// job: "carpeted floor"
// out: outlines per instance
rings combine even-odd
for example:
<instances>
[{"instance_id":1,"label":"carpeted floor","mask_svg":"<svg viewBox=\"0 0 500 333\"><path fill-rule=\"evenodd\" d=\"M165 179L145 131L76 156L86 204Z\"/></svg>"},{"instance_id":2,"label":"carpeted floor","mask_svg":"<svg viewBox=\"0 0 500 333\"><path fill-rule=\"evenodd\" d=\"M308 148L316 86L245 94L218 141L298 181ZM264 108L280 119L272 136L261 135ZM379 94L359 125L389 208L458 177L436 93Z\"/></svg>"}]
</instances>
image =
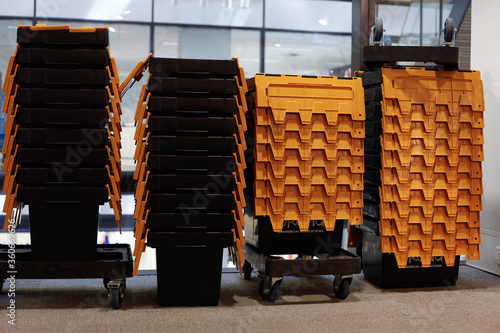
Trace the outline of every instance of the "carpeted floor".
<instances>
[{"instance_id":1,"label":"carpeted floor","mask_svg":"<svg viewBox=\"0 0 500 333\"><path fill-rule=\"evenodd\" d=\"M223 273L220 301L218 307L158 307L156 296L156 275L145 275L128 279L126 295L121 309L113 310L109 307L107 295L101 280L17 280L16 285L16 326L8 325L8 298L4 287L0 296L0 331L6 332L329 332L500 332L500 277L466 266L461 266L457 286L413 289L399 289L383 290L366 281L361 274L354 277L349 297L345 300L335 298L332 288L333 277L325 276L302 278L286 277L282 284L282 297L274 303L266 303L259 299L257 288L259 280L255 274L250 281L245 281L239 274Z\"/></svg>"}]
</instances>

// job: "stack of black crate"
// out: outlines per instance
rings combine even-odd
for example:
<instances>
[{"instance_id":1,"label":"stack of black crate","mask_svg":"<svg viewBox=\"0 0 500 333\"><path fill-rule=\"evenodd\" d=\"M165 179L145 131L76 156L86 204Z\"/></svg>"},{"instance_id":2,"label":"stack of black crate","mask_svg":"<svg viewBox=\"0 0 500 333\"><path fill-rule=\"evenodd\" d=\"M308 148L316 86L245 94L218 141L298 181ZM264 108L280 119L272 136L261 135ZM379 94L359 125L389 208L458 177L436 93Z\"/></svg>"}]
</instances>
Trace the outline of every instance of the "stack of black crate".
<instances>
[{"instance_id":1,"label":"stack of black crate","mask_svg":"<svg viewBox=\"0 0 500 333\"><path fill-rule=\"evenodd\" d=\"M29 205L29 214L32 255L34 260L94 260L96 255L99 206L108 201L108 194L112 193L110 178L119 180L119 165L110 165L110 159L119 160L117 127L110 124L117 106L111 107L110 100L117 90L108 50L108 28L92 28L72 29L64 26L56 27L27 27L18 28L18 48L11 70L10 93L13 97L7 111L10 121L6 128L6 135L11 138L4 148L10 162L6 171L12 181L8 184L7 197L17 194L17 202Z\"/></svg>"},{"instance_id":2,"label":"stack of black crate","mask_svg":"<svg viewBox=\"0 0 500 333\"><path fill-rule=\"evenodd\" d=\"M158 297L160 305L217 305L219 298L223 247L233 247L238 227L235 223L242 206L238 193L242 193L243 188L241 164L244 150L241 146L241 126L235 115L242 107L241 87L237 60L199 60L151 58L150 75L147 91L150 95L147 110L147 131L143 135L147 141L146 169L148 173L146 189L146 211L147 245L156 248L157 263Z\"/></svg>"}]
</instances>

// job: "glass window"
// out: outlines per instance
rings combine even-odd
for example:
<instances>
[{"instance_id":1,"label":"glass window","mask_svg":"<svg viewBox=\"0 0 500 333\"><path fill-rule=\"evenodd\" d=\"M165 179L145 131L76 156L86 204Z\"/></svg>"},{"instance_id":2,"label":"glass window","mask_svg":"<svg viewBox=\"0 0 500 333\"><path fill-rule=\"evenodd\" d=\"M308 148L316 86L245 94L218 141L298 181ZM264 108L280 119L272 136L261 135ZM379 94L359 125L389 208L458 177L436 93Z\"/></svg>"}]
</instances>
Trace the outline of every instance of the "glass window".
<instances>
[{"instance_id":1,"label":"glass window","mask_svg":"<svg viewBox=\"0 0 500 333\"><path fill-rule=\"evenodd\" d=\"M440 27L440 7L439 0L435 0L431 1L427 1L423 3L422 14L422 45L440 45L440 35L442 27ZM441 23L444 24L444 21Z\"/></svg>"},{"instance_id":2,"label":"glass window","mask_svg":"<svg viewBox=\"0 0 500 333\"><path fill-rule=\"evenodd\" d=\"M3 86L3 80L5 79L5 75L10 57L14 54L17 44L17 31L18 25L31 25L33 21L29 20L21 20L1 19L0 22L0 70L1 76L0 83L0 87Z\"/></svg>"},{"instance_id":3,"label":"glass window","mask_svg":"<svg viewBox=\"0 0 500 333\"><path fill-rule=\"evenodd\" d=\"M391 40L393 45L420 45L420 0L415 0L406 2L380 1L379 2L376 7L376 17L382 18L383 20L385 31L384 33L386 41Z\"/></svg>"},{"instance_id":4,"label":"glass window","mask_svg":"<svg viewBox=\"0 0 500 333\"><path fill-rule=\"evenodd\" d=\"M166 26L157 26L155 29L155 43L154 54L158 57L188 58L199 59L229 59L233 57L238 57L240 65L245 71L245 77L253 77L255 73L259 71L260 63L260 32L258 31L235 29L174 27Z\"/></svg>"},{"instance_id":5,"label":"glass window","mask_svg":"<svg viewBox=\"0 0 500 333\"><path fill-rule=\"evenodd\" d=\"M351 2L347 1L299 0L266 0L266 10L265 27L275 29L285 29L315 31L332 32L341 32L350 33L352 28L351 24L352 15Z\"/></svg>"},{"instance_id":6,"label":"glass window","mask_svg":"<svg viewBox=\"0 0 500 333\"><path fill-rule=\"evenodd\" d=\"M310 33L272 32L266 32L265 65L265 73L284 74L317 75L350 76L351 50L351 36L334 35Z\"/></svg>"},{"instance_id":7,"label":"glass window","mask_svg":"<svg viewBox=\"0 0 500 333\"><path fill-rule=\"evenodd\" d=\"M19 0L15 1L15 4L11 3L7 0L1 0L0 5L2 9L0 15L5 16L20 16L29 17L33 16L34 0Z\"/></svg>"},{"instance_id":8,"label":"glass window","mask_svg":"<svg viewBox=\"0 0 500 333\"><path fill-rule=\"evenodd\" d=\"M154 21L164 23L188 24L197 25L212 25L242 27L262 27L262 12L263 0L155 0L155 8Z\"/></svg>"},{"instance_id":9,"label":"glass window","mask_svg":"<svg viewBox=\"0 0 500 333\"><path fill-rule=\"evenodd\" d=\"M144 60L150 52L150 27L147 25L127 24L119 23L114 23L109 25L110 48L111 56L115 58L121 82L123 82L139 61ZM142 82L138 82L129 90L123 99L121 105L123 114L122 117L122 123L125 125L133 124L137 103L138 97L140 93Z\"/></svg>"},{"instance_id":10,"label":"glass window","mask_svg":"<svg viewBox=\"0 0 500 333\"><path fill-rule=\"evenodd\" d=\"M260 72L260 32L258 31L243 30L237 29L232 29L231 34L231 57L238 57L239 64L244 70L246 78L254 77L256 72Z\"/></svg>"},{"instance_id":11,"label":"glass window","mask_svg":"<svg viewBox=\"0 0 500 333\"><path fill-rule=\"evenodd\" d=\"M37 16L40 21L55 18L81 19L98 20L126 21L151 22L151 14L152 0L88 0L84 1L78 0L66 0L62 1L54 0L37 0Z\"/></svg>"},{"instance_id":12,"label":"glass window","mask_svg":"<svg viewBox=\"0 0 500 333\"><path fill-rule=\"evenodd\" d=\"M154 35L154 54L156 57L173 58L177 58L179 53L178 49L179 47L179 36L181 28L169 26L155 26Z\"/></svg>"}]
</instances>

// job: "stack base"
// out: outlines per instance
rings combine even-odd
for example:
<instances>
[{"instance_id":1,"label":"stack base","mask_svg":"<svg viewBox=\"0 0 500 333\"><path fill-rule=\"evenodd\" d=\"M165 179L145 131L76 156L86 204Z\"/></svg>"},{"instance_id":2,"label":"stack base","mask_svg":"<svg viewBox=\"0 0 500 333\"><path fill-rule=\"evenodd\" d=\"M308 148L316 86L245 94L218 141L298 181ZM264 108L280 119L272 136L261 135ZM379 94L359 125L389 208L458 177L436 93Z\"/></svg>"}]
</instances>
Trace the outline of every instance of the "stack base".
<instances>
[{"instance_id":1,"label":"stack base","mask_svg":"<svg viewBox=\"0 0 500 333\"><path fill-rule=\"evenodd\" d=\"M158 301L160 306L214 306L218 305L220 290L222 263L223 247L156 247Z\"/></svg>"},{"instance_id":2,"label":"stack base","mask_svg":"<svg viewBox=\"0 0 500 333\"><path fill-rule=\"evenodd\" d=\"M58 204L48 203L42 203L40 204L29 204L29 211L31 246L33 259L42 260L94 260L96 255L97 245L97 238L99 214L99 204L87 204L79 203L75 204L65 203Z\"/></svg>"},{"instance_id":3,"label":"stack base","mask_svg":"<svg viewBox=\"0 0 500 333\"><path fill-rule=\"evenodd\" d=\"M364 278L382 288L406 288L419 287L442 286L455 286L457 282L460 260L460 256L456 256L454 266L447 267L443 259L441 260L432 259L431 267L422 268L420 262L412 261L407 264L412 266L402 269L398 268L394 254L381 253L380 240L380 236L374 234L363 230L362 253L362 263Z\"/></svg>"}]
</instances>

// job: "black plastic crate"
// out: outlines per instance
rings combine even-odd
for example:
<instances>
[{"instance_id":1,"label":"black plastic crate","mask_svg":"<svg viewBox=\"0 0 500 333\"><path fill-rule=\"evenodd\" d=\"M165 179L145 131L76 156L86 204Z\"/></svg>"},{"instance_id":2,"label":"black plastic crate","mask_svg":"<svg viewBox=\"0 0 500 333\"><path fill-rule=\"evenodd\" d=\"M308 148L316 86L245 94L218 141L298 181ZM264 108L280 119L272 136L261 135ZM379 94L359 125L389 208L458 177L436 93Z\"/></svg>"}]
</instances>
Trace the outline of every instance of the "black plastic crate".
<instances>
[{"instance_id":1,"label":"black plastic crate","mask_svg":"<svg viewBox=\"0 0 500 333\"><path fill-rule=\"evenodd\" d=\"M24 166L31 165L48 165L63 172L71 172L75 167L90 166L102 166L107 163L108 163L109 159L106 149L98 148L92 148L89 150L81 150L74 146L67 146L64 148L19 148L17 154L16 159L17 163Z\"/></svg>"},{"instance_id":2,"label":"black plastic crate","mask_svg":"<svg viewBox=\"0 0 500 333\"><path fill-rule=\"evenodd\" d=\"M78 48L105 48L109 43L109 34L107 29L97 29L93 32L75 32L68 29L52 30L33 30L29 27L19 27L17 33L17 41L19 45L42 46L62 46Z\"/></svg>"},{"instance_id":3,"label":"black plastic crate","mask_svg":"<svg viewBox=\"0 0 500 333\"><path fill-rule=\"evenodd\" d=\"M169 213L153 212L148 213L147 226L151 232L155 231L194 230L204 229L213 231L218 230L229 230L234 227L235 220L233 213L199 213L189 214L185 213L183 214Z\"/></svg>"},{"instance_id":4,"label":"black plastic crate","mask_svg":"<svg viewBox=\"0 0 500 333\"><path fill-rule=\"evenodd\" d=\"M398 268L394 254L381 253L380 238L381 237L369 232L363 231L362 261L363 267L363 272L365 279L383 288L393 288L433 286L452 286L456 285L460 263L460 256L456 256L454 265L449 267L445 264L444 258L434 257L430 267L421 267L421 263L418 259L412 258L408 258L407 268Z\"/></svg>"},{"instance_id":5,"label":"black plastic crate","mask_svg":"<svg viewBox=\"0 0 500 333\"><path fill-rule=\"evenodd\" d=\"M373 233L377 235L379 234L379 218L373 218L372 216L363 214L363 226L359 228L366 230L368 229L371 233Z\"/></svg>"},{"instance_id":6,"label":"black plastic crate","mask_svg":"<svg viewBox=\"0 0 500 333\"><path fill-rule=\"evenodd\" d=\"M147 185L148 189L157 192L168 192L173 193L179 190L186 190L207 191L219 193L224 193L232 191L236 188L236 182L233 174L219 175L221 174L203 175L187 175L165 174L150 174Z\"/></svg>"},{"instance_id":7,"label":"black plastic crate","mask_svg":"<svg viewBox=\"0 0 500 333\"><path fill-rule=\"evenodd\" d=\"M381 157L380 153L378 154L365 153L364 158L365 169L371 170L374 171L379 171L382 167L381 161Z\"/></svg>"},{"instance_id":8,"label":"black plastic crate","mask_svg":"<svg viewBox=\"0 0 500 333\"><path fill-rule=\"evenodd\" d=\"M148 142L148 150L154 152L170 153L183 152L195 152L198 154L215 154L219 153L226 154L230 154L236 151L236 142L233 136L226 137L218 136L192 137L151 135Z\"/></svg>"},{"instance_id":9,"label":"black plastic crate","mask_svg":"<svg viewBox=\"0 0 500 333\"><path fill-rule=\"evenodd\" d=\"M34 68L19 68L15 79L17 83L24 87L28 84L33 85L75 85L98 86L105 86L109 84L109 80L108 71L105 69L56 69Z\"/></svg>"},{"instance_id":10,"label":"black plastic crate","mask_svg":"<svg viewBox=\"0 0 500 333\"><path fill-rule=\"evenodd\" d=\"M236 162L234 156L187 156L165 155L150 155L147 165L147 169L151 171L156 171L164 173L171 172L186 171L207 174L210 172L221 172L219 171L230 173L236 170Z\"/></svg>"},{"instance_id":11,"label":"black plastic crate","mask_svg":"<svg viewBox=\"0 0 500 333\"><path fill-rule=\"evenodd\" d=\"M376 101L381 101L383 97L382 95L382 91L381 86L375 86L377 87L369 88L365 88L364 91L365 98L365 102Z\"/></svg>"},{"instance_id":12,"label":"black plastic crate","mask_svg":"<svg viewBox=\"0 0 500 333\"><path fill-rule=\"evenodd\" d=\"M74 66L75 68L84 66L104 68L110 64L109 54L106 49L61 49L39 48L33 48L22 46L17 49L16 62L24 67L35 66L39 67L48 66Z\"/></svg>"},{"instance_id":13,"label":"black plastic crate","mask_svg":"<svg viewBox=\"0 0 500 333\"><path fill-rule=\"evenodd\" d=\"M202 117L198 118L188 117L164 116L151 115L148 124L148 130L153 133L162 133L166 134L171 133L181 133L183 132L201 134L205 133L216 134L221 134L223 133L228 134L235 133L237 129L236 121L234 117Z\"/></svg>"},{"instance_id":14,"label":"black plastic crate","mask_svg":"<svg viewBox=\"0 0 500 333\"><path fill-rule=\"evenodd\" d=\"M26 125L30 126L37 125L45 125L40 127L44 127L54 125L73 125L86 126L89 128L102 127L108 123L109 119L108 111L104 108L100 109L73 109L35 108L19 108L16 117L16 122L21 125Z\"/></svg>"},{"instance_id":15,"label":"black plastic crate","mask_svg":"<svg viewBox=\"0 0 500 333\"><path fill-rule=\"evenodd\" d=\"M147 203L147 208L153 210L164 212L179 213L190 213L192 214L208 212L226 212L232 210L236 205L233 194L205 194L201 193L185 194L176 194L154 193L149 193L149 197Z\"/></svg>"},{"instance_id":16,"label":"black plastic crate","mask_svg":"<svg viewBox=\"0 0 500 333\"><path fill-rule=\"evenodd\" d=\"M376 71L374 72L368 72L356 74L356 77L360 77L362 78L363 86L367 86L382 83L383 78L382 76L382 72L380 71Z\"/></svg>"},{"instance_id":17,"label":"black plastic crate","mask_svg":"<svg viewBox=\"0 0 500 333\"><path fill-rule=\"evenodd\" d=\"M96 257L97 243L97 237L99 213L99 205L95 204L74 204L70 203L56 204L47 203L39 204L34 203L29 205L30 236L31 240L32 256L33 260L92 260Z\"/></svg>"},{"instance_id":18,"label":"black plastic crate","mask_svg":"<svg viewBox=\"0 0 500 333\"><path fill-rule=\"evenodd\" d=\"M238 93L237 81L233 78L186 78L164 77L153 77L150 78L148 86L148 91L157 94L172 94L193 93L199 95L208 95L212 94L221 95L233 95Z\"/></svg>"},{"instance_id":19,"label":"black plastic crate","mask_svg":"<svg viewBox=\"0 0 500 333\"><path fill-rule=\"evenodd\" d=\"M160 306L217 306L220 295L223 247L159 247L156 249L157 267L157 286L158 302Z\"/></svg>"},{"instance_id":20,"label":"black plastic crate","mask_svg":"<svg viewBox=\"0 0 500 333\"><path fill-rule=\"evenodd\" d=\"M43 168L31 168L19 167L17 174L16 179L21 185L30 184L35 185L48 184L69 183L86 185L91 184L99 184L103 185L109 182L108 174L105 167L97 168L75 168L66 173L53 167Z\"/></svg>"},{"instance_id":21,"label":"black plastic crate","mask_svg":"<svg viewBox=\"0 0 500 333\"><path fill-rule=\"evenodd\" d=\"M17 197L18 201L20 202L32 204L33 203L77 203L88 204L92 203L99 204L104 204L104 202L108 201L108 191L105 186L95 187L63 187L59 186L41 187L32 187L20 186L18 190ZM69 218L66 220L71 224L71 219Z\"/></svg>"},{"instance_id":22,"label":"black plastic crate","mask_svg":"<svg viewBox=\"0 0 500 333\"><path fill-rule=\"evenodd\" d=\"M372 204L378 205L380 202L380 198L379 189L378 187L370 186L369 184L365 184L364 186L363 195L363 199L365 204L369 202L374 203Z\"/></svg>"},{"instance_id":23,"label":"black plastic crate","mask_svg":"<svg viewBox=\"0 0 500 333\"><path fill-rule=\"evenodd\" d=\"M238 110L238 106L235 97L217 98L171 97L163 96L151 96L148 105L148 111L154 114L157 113L164 115L191 116L189 117L224 116L234 115Z\"/></svg>"},{"instance_id":24,"label":"black plastic crate","mask_svg":"<svg viewBox=\"0 0 500 333\"><path fill-rule=\"evenodd\" d=\"M104 107L109 104L109 95L106 89L55 89L33 88L19 88L17 92L16 101L19 104L23 107L38 105L54 104L59 105L79 105L80 107L83 105L92 105Z\"/></svg>"},{"instance_id":25,"label":"black plastic crate","mask_svg":"<svg viewBox=\"0 0 500 333\"><path fill-rule=\"evenodd\" d=\"M337 253L341 246L344 220L338 220L333 231L326 231L321 221L312 221L308 232L301 232L296 221L286 221L283 228L282 232L274 232L269 217L258 217L249 215L246 207L245 209L245 242L252 245L265 254L292 254L315 255L322 253Z\"/></svg>"},{"instance_id":26,"label":"black plastic crate","mask_svg":"<svg viewBox=\"0 0 500 333\"><path fill-rule=\"evenodd\" d=\"M232 231L206 231L204 232L198 231L176 232L170 231L172 232L149 232L147 240L147 245L154 248L177 247L224 247L233 246L234 238Z\"/></svg>"},{"instance_id":27,"label":"black plastic crate","mask_svg":"<svg viewBox=\"0 0 500 333\"><path fill-rule=\"evenodd\" d=\"M17 133L16 140L17 143L23 145L34 145L67 144L81 145L85 148L90 147L103 147L109 144L109 137L106 129L75 129L31 128L19 128Z\"/></svg>"},{"instance_id":28,"label":"black plastic crate","mask_svg":"<svg viewBox=\"0 0 500 333\"><path fill-rule=\"evenodd\" d=\"M368 202L364 203L363 211L363 215L364 217L368 217L373 220L377 220L376 221L380 220L379 205Z\"/></svg>"},{"instance_id":29,"label":"black plastic crate","mask_svg":"<svg viewBox=\"0 0 500 333\"><path fill-rule=\"evenodd\" d=\"M381 180L380 171L366 170L363 176L364 184L368 184L375 187L381 186Z\"/></svg>"},{"instance_id":30,"label":"black plastic crate","mask_svg":"<svg viewBox=\"0 0 500 333\"><path fill-rule=\"evenodd\" d=\"M236 59L226 60L215 60L193 59L163 58L157 58L153 57L150 62L149 72L155 75L162 75L175 73L180 74L191 74L214 75L229 75L233 76L238 74L238 69Z\"/></svg>"},{"instance_id":31,"label":"black plastic crate","mask_svg":"<svg viewBox=\"0 0 500 333\"><path fill-rule=\"evenodd\" d=\"M378 100L377 102L370 102L374 104L369 104L365 105L365 109L366 119L368 121L375 120L380 121L382 117L382 109L381 104Z\"/></svg>"},{"instance_id":32,"label":"black plastic crate","mask_svg":"<svg viewBox=\"0 0 500 333\"><path fill-rule=\"evenodd\" d=\"M364 147L365 153L376 154L380 154L381 150L380 137L372 138L374 137L365 137L364 140Z\"/></svg>"},{"instance_id":33,"label":"black plastic crate","mask_svg":"<svg viewBox=\"0 0 500 333\"><path fill-rule=\"evenodd\" d=\"M365 134L367 138L378 138L383 134L382 129L382 125L381 121L368 121L366 122L365 123Z\"/></svg>"}]
</instances>

